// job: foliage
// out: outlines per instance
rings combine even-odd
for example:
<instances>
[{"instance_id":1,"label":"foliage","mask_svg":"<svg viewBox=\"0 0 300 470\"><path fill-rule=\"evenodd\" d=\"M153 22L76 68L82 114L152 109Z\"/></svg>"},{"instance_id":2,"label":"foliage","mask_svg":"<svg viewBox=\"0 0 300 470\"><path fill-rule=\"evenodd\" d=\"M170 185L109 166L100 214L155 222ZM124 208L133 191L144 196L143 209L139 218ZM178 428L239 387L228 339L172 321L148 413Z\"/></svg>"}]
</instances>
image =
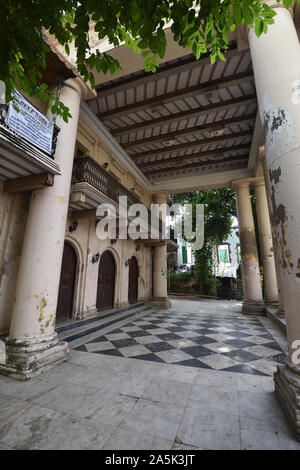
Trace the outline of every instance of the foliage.
<instances>
[{"instance_id":1,"label":"foliage","mask_svg":"<svg viewBox=\"0 0 300 470\"><path fill-rule=\"evenodd\" d=\"M175 270L169 269L168 272L168 281L169 287L171 292L175 292L177 293L182 291L187 292L187 290L191 290L192 292L194 285L193 284L194 277L193 273L185 272L176 272Z\"/></svg>"},{"instance_id":2,"label":"foliage","mask_svg":"<svg viewBox=\"0 0 300 470\"><path fill-rule=\"evenodd\" d=\"M204 53L209 53L212 63L219 57L222 61L227 57L224 53L228 47L227 34L243 23L254 29L257 36L267 32L268 25L274 23L275 11L259 0L88 0L81 2L74 0L6 0L1 2L0 31L0 79L6 83L7 101L11 98L11 91L16 88L49 102L54 101L54 96L45 84L41 83L42 71L45 67L45 56L49 48L45 43L42 36L43 29L54 35L69 55L71 42L77 49L77 67L84 80L89 82L94 86L94 71L115 74L120 70L120 63L110 55L99 50L91 50L90 41L90 32L92 24L100 39L107 38L112 45L116 47L124 43L135 52L143 56L146 71L155 71L158 64L158 57L163 58L166 51L166 40L165 27L169 24L175 41L185 48L191 48L197 59ZM52 113L56 112L67 121L69 116L68 111L61 102L53 102ZM289 7L293 0L283 0L284 6Z\"/></svg>"},{"instance_id":3,"label":"foliage","mask_svg":"<svg viewBox=\"0 0 300 470\"><path fill-rule=\"evenodd\" d=\"M202 288L203 292L211 294L215 284L215 275L214 271L215 259L215 249L216 245L222 244L230 234L232 229L232 217L236 215L236 205L234 192L229 188L224 188L220 189L199 191L183 194L173 196L173 203L188 203L193 205L200 204L204 204L204 244L201 250L195 251L195 276L198 289ZM195 220L193 220L194 229L195 231Z\"/></svg>"}]
</instances>

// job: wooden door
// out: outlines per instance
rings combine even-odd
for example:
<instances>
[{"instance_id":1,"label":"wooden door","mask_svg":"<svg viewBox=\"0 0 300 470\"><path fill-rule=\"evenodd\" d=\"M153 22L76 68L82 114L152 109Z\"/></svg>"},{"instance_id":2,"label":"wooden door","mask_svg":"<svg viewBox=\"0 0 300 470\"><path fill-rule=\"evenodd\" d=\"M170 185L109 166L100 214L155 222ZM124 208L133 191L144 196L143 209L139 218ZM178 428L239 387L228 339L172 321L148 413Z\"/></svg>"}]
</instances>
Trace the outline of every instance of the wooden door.
<instances>
[{"instance_id":1,"label":"wooden door","mask_svg":"<svg viewBox=\"0 0 300 470\"><path fill-rule=\"evenodd\" d=\"M96 307L100 310L114 307L115 274L115 262L112 254L108 250L102 254L100 259L99 266L98 281L97 294Z\"/></svg>"},{"instance_id":2,"label":"wooden door","mask_svg":"<svg viewBox=\"0 0 300 470\"><path fill-rule=\"evenodd\" d=\"M74 294L76 274L77 261L77 257L75 252L71 245L65 242L64 247L62 265L59 291L57 309L56 318L56 322L65 321L72 318L73 310Z\"/></svg>"},{"instance_id":3,"label":"wooden door","mask_svg":"<svg viewBox=\"0 0 300 470\"><path fill-rule=\"evenodd\" d=\"M129 275L128 296L128 300L130 304L133 304L137 302L138 298L138 264L136 258L133 256L130 261L129 270Z\"/></svg>"}]
</instances>

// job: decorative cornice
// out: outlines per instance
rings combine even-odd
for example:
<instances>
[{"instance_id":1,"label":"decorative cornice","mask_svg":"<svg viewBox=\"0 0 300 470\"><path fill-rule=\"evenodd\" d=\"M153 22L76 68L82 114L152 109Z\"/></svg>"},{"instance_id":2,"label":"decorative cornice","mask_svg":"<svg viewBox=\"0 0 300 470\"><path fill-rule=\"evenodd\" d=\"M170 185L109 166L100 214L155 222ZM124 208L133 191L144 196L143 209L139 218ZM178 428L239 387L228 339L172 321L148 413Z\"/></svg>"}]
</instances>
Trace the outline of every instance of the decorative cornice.
<instances>
[{"instance_id":1,"label":"decorative cornice","mask_svg":"<svg viewBox=\"0 0 300 470\"><path fill-rule=\"evenodd\" d=\"M139 182L149 191L154 191L155 189L149 182L137 166L132 160L99 119L93 112L86 103L82 103L80 110L80 117L88 124L101 140L110 150L116 158L117 158L121 161L128 170L133 177Z\"/></svg>"}]
</instances>

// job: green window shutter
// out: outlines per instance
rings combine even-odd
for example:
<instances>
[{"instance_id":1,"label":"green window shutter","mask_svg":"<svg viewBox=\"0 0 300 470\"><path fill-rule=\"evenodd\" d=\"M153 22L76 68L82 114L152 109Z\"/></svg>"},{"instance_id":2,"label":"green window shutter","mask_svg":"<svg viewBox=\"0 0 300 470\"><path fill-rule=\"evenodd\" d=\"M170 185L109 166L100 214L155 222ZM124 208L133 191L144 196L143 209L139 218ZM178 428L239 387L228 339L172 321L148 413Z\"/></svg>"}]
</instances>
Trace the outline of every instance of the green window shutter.
<instances>
[{"instance_id":1,"label":"green window shutter","mask_svg":"<svg viewBox=\"0 0 300 470\"><path fill-rule=\"evenodd\" d=\"M182 260L183 264L187 264L187 250L186 246L182 246Z\"/></svg>"},{"instance_id":2,"label":"green window shutter","mask_svg":"<svg viewBox=\"0 0 300 470\"><path fill-rule=\"evenodd\" d=\"M228 249L226 248L221 248L223 249L219 249L219 258L220 262L224 263L228 263L229 262Z\"/></svg>"}]
</instances>

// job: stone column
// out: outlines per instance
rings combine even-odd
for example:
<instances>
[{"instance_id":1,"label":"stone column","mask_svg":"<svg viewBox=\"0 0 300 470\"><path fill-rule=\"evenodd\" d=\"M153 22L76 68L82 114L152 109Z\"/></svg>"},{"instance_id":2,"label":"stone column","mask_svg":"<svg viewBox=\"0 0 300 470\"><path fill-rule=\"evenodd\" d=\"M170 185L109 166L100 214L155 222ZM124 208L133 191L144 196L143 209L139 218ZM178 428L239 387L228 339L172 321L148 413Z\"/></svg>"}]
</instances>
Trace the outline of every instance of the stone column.
<instances>
[{"instance_id":1,"label":"stone column","mask_svg":"<svg viewBox=\"0 0 300 470\"><path fill-rule=\"evenodd\" d=\"M263 169L265 184L269 213L271 226L271 230L273 242L273 249L275 265L277 282L278 296L278 308L277 315L284 316L284 310L282 286L281 275L280 258L280 254L276 237L276 233L274 219L273 209L271 200L271 196L270 179L266 163L265 148L264 150L264 146L259 152L259 157L261 161Z\"/></svg>"},{"instance_id":2,"label":"stone column","mask_svg":"<svg viewBox=\"0 0 300 470\"><path fill-rule=\"evenodd\" d=\"M253 185L254 187L256 203L256 209L259 233L260 241L261 257L262 259L264 278L265 302L268 304L278 306L278 294L276 273L273 249L273 245L270 220L265 186L264 177L259 178L255 178Z\"/></svg>"},{"instance_id":3,"label":"stone column","mask_svg":"<svg viewBox=\"0 0 300 470\"><path fill-rule=\"evenodd\" d=\"M264 132L267 166L269 171L271 183L271 195L276 233L280 246L280 259L282 274L282 283L283 297L287 326L289 353L287 364L279 367L275 377L275 390L289 421L300 441L300 289L300 212L299 208L300 194L300 97L299 93L300 85L300 50L298 37L290 11L272 2L277 14L275 18L275 23L269 26L267 34L262 34L260 38L256 37L252 30L249 34L249 39L256 85L260 116Z\"/></svg>"},{"instance_id":4,"label":"stone column","mask_svg":"<svg viewBox=\"0 0 300 470\"><path fill-rule=\"evenodd\" d=\"M154 247L153 272L153 299L151 303L156 309L167 309L172 305L168 299L167 290L167 242L163 240L158 240ZM168 193L164 191L154 195L153 200L154 206L152 206L152 210L154 211L155 215L160 216L159 209L156 205L166 204L167 202ZM161 214L162 221L165 222L165 214Z\"/></svg>"},{"instance_id":5,"label":"stone column","mask_svg":"<svg viewBox=\"0 0 300 470\"><path fill-rule=\"evenodd\" d=\"M251 203L249 190L250 182L247 180L239 180L233 182L233 187L236 193L238 218L239 224L239 232L242 263L242 275L244 296L243 307L243 313L248 314L263 314L264 310L264 306L262 292L260 277L260 272L254 223Z\"/></svg>"},{"instance_id":6,"label":"stone column","mask_svg":"<svg viewBox=\"0 0 300 470\"><path fill-rule=\"evenodd\" d=\"M6 341L6 364L0 366L0 373L7 375L20 380L25 380L38 374L56 363L66 359L68 352L68 343L58 341L55 329L56 311L66 224L74 155L81 98L85 86L80 79L71 79L66 81L61 91L61 100L70 110L72 117L67 124L60 118L56 121L60 130L56 148L55 159L60 165L61 175L55 177L54 186L32 192L19 269L9 335Z\"/></svg>"}]
</instances>

